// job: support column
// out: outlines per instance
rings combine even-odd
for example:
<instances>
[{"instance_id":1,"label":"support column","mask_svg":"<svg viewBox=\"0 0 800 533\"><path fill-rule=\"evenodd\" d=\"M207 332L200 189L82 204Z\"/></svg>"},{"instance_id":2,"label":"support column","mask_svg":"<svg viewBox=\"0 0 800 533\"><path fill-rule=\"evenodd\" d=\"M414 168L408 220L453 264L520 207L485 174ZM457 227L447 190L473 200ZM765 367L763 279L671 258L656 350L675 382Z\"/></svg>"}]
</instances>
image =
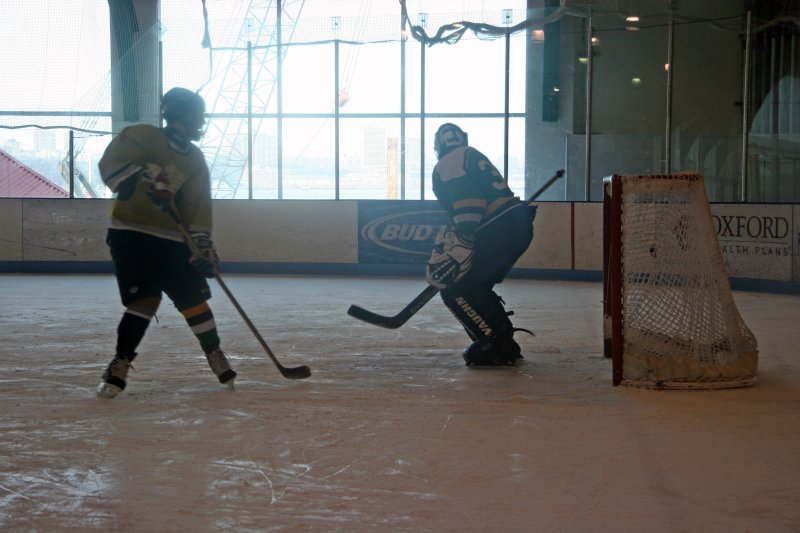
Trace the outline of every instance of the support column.
<instances>
[{"instance_id":1,"label":"support column","mask_svg":"<svg viewBox=\"0 0 800 533\"><path fill-rule=\"evenodd\" d=\"M128 125L139 123L148 123L160 126L160 58L159 47L160 25L160 0L109 0L111 43L111 85L112 129L115 134Z\"/></svg>"}]
</instances>

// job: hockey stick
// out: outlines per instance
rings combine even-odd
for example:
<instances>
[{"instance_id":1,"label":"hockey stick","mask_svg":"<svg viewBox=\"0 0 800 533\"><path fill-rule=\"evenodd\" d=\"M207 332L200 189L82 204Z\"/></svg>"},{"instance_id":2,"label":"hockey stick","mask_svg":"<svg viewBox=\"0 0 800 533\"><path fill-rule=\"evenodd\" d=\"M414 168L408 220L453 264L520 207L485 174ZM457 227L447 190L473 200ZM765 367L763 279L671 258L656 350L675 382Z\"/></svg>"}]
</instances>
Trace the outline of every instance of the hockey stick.
<instances>
[{"instance_id":1,"label":"hockey stick","mask_svg":"<svg viewBox=\"0 0 800 533\"><path fill-rule=\"evenodd\" d=\"M392 329L397 329L403 325L440 291L438 288L429 285L416 297L397 314L393 316L386 316L375 313L356 305L351 305L347 312L350 316L377 326ZM532 203L552 185L556 181L564 175L565 171L560 169L541 187L527 200L528 205Z\"/></svg>"},{"instance_id":2,"label":"hockey stick","mask_svg":"<svg viewBox=\"0 0 800 533\"><path fill-rule=\"evenodd\" d=\"M551 186L559 179L565 175L565 169L560 169L528 199L527 202L529 204L533 202Z\"/></svg>"},{"instance_id":3,"label":"hockey stick","mask_svg":"<svg viewBox=\"0 0 800 533\"><path fill-rule=\"evenodd\" d=\"M377 314L356 305L351 305L347 312L350 316L377 326L395 330L404 324L431 299L439 292L439 289L429 284L424 290L397 314L393 316L386 316Z\"/></svg>"},{"instance_id":4,"label":"hockey stick","mask_svg":"<svg viewBox=\"0 0 800 533\"><path fill-rule=\"evenodd\" d=\"M213 275L216 280L260 344L261 346L279 370L282 376L288 379L303 379L308 378L311 374L311 369L307 366L289 367L284 367L278 360L245 312L222 279L216 267L215 266ZM196 243L182 222L178 214L172 206L168 205L164 209L174 221L183 236L186 243L194 254L202 257L203 255Z\"/></svg>"}]
</instances>

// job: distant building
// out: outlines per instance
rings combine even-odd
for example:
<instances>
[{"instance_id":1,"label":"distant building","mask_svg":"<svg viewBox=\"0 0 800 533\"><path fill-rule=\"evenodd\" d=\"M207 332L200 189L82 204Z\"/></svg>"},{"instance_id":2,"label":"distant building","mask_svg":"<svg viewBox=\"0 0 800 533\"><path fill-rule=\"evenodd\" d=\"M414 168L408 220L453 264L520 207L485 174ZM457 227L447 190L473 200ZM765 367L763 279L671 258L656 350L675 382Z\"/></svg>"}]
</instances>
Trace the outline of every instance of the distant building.
<instances>
[{"instance_id":1,"label":"distant building","mask_svg":"<svg viewBox=\"0 0 800 533\"><path fill-rule=\"evenodd\" d=\"M363 164L367 169L385 172L387 164L387 159L386 128L373 126L368 126L363 129Z\"/></svg>"},{"instance_id":2,"label":"distant building","mask_svg":"<svg viewBox=\"0 0 800 533\"><path fill-rule=\"evenodd\" d=\"M34 151L38 153L43 152L56 152L56 133L52 130L37 130L33 132L34 147Z\"/></svg>"}]
</instances>

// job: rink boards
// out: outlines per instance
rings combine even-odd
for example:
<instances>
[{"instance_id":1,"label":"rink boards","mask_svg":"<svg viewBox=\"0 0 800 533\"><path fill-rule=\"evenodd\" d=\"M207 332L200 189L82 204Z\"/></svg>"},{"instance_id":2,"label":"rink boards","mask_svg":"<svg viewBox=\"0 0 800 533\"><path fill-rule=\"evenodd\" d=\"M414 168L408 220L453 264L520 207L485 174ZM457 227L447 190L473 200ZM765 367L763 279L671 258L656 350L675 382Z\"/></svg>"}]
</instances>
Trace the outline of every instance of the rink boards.
<instances>
[{"instance_id":1,"label":"rink boards","mask_svg":"<svg viewBox=\"0 0 800 533\"><path fill-rule=\"evenodd\" d=\"M224 271L247 273L418 275L437 234L448 221L435 201L302 200L214 200L215 236ZM62 199L0 199L0 272L106 272L112 270L104 239L111 200ZM800 281L800 206L787 204L711 204L714 222L730 278L735 279L785 283L789 289ZM534 243L519 260L512 275L518 277L550 277L566 279L599 279L602 275L602 205L598 203L568 202L540 202L534 225Z\"/></svg>"}]
</instances>

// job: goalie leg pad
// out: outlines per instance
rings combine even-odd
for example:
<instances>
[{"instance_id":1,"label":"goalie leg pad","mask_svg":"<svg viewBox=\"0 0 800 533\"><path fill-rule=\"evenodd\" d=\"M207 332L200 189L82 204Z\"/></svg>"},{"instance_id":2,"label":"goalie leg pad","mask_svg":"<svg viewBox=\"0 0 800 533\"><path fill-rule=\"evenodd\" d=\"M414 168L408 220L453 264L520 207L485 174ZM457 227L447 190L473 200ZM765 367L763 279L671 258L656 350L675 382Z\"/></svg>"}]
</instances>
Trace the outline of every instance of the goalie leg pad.
<instances>
[{"instance_id":1,"label":"goalie leg pad","mask_svg":"<svg viewBox=\"0 0 800 533\"><path fill-rule=\"evenodd\" d=\"M474 342L464 351L463 355L467 366L481 366L514 365L521 354L519 345L513 340L513 326L502 304L502 300L492 291L482 296L466 295L462 294L456 295L452 294L448 291L443 291L442 296L443 301L451 312L461 324Z\"/></svg>"}]
</instances>

